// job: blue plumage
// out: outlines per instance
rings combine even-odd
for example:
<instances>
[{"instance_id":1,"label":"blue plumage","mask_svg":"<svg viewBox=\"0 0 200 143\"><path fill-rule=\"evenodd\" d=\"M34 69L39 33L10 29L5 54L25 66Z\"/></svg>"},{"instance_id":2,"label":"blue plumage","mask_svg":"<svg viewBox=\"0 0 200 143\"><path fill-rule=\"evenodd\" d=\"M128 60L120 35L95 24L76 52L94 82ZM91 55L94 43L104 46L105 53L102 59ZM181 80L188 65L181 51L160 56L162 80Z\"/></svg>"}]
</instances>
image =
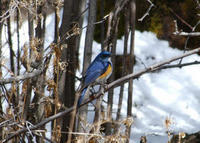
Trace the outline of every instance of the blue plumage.
<instances>
[{"instance_id":1,"label":"blue plumage","mask_svg":"<svg viewBox=\"0 0 200 143\"><path fill-rule=\"evenodd\" d=\"M89 66L85 73L83 77L83 90L80 97L78 102L78 106L80 105L84 98L84 96L87 90L87 87L95 82L105 82L106 79L111 75L112 71L112 64L110 60L109 62L109 58L111 55L111 53L106 51L104 51L97 55L97 56ZM111 70L109 69L110 67L111 69Z\"/></svg>"}]
</instances>

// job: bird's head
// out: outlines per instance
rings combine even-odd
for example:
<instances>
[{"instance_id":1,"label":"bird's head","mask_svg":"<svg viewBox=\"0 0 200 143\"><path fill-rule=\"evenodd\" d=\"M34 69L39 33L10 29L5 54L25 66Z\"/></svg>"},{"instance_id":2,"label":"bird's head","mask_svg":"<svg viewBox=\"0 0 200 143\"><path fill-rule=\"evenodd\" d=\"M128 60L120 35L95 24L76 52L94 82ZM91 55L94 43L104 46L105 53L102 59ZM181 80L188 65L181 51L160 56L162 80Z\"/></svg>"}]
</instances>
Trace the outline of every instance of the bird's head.
<instances>
[{"instance_id":1,"label":"bird's head","mask_svg":"<svg viewBox=\"0 0 200 143\"><path fill-rule=\"evenodd\" d=\"M111 53L107 51L102 51L97 57L103 60L107 60L111 57Z\"/></svg>"}]
</instances>

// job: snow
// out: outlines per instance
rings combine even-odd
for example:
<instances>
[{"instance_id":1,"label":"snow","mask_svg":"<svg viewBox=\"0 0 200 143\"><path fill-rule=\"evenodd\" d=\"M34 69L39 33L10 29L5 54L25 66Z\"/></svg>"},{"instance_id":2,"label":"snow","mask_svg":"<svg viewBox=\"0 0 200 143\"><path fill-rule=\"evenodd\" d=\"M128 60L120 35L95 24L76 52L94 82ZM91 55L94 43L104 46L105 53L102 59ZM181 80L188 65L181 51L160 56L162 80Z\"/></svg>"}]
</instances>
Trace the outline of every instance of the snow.
<instances>
[{"instance_id":1,"label":"snow","mask_svg":"<svg viewBox=\"0 0 200 143\"><path fill-rule=\"evenodd\" d=\"M184 132L190 133L198 131L200 126L200 99L199 95L200 89L199 85L200 81L199 70L200 72L200 65L194 65L186 67L162 70L157 72L145 74L138 79L134 80L133 91L133 108L132 108L134 120L132 127L131 138L131 142L139 143L140 137L146 135L148 143L166 143L168 139L166 131L168 130L173 133ZM167 41L160 40L156 38L156 35L150 32L143 32L135 31L135 53L137 62L134 68L134 72L137 72L145 68L143 63L148 66L181 54L184 52L170 47ZM46 27L52 30L46 30L45 46L48 46L53 39L54 35L53 36L54 16L48 16L47 19ZM121 112L122 118L126 118L127 103L128 95L128 84L125 84L123 103L123 107ZM83 59L83 53L85 38L85 28L82 34L79 55L80 66L82 65ZM21 46L28 41L28 34L27 36L28 25L26 21L23 25L21 31L25 34L21 38ZM115 113L117 109L120 88L119 87L114 90L114 102L113 109ZM93 41L93 54L92 58L94 59L96 55L100 52L101 48L100 44ZM123 54L123 46L124 38L117 40L117 54ZM183 59L183 62L190 62L200 59L196 54ZM165 127L165 119L170 119L171 123L168 129ZM6 49L2 51L6 59L9 54ZM77 76L81 77L82 66L78 72L77 70ZM103 99L107 100L107 94ZM4 31L6 34L6 30L4 26ZM3 47L7 49L7 45ZM115 118L114 113L112 118ZM5 42L7 38L4 38ZM16 49L16 43L14 48ZM173 63L178 63L178 61ZM50 136L49 132L48 136Z\"/></svg>"}]
</instances>

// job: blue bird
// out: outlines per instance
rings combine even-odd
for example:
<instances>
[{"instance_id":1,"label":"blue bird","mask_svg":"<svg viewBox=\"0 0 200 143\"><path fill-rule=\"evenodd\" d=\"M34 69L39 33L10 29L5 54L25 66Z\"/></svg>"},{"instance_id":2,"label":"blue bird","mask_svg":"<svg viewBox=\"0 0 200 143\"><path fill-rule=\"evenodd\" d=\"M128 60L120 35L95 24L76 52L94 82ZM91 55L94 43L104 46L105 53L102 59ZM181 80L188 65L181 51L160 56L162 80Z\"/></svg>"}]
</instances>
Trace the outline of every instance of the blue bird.
<instances>
[{"instance_id":1,"label":"blue bird","mask_svg":"<svg viewBox=\"0 0 200 143\"><path fill-rule=\"evenodd\" d=\"M85 73L83 77L83 81L82 90L83 88L82 92L78 101L78 107L81 104L84 98L86 92L89 85L91 85L95 83L105 83L105 82L110 76L112 72L112 63L109 59L111 55L111 53L107 51L103 51L99 54L98 54L91 64L90 64Z\"/></svg>"}]
</instances>

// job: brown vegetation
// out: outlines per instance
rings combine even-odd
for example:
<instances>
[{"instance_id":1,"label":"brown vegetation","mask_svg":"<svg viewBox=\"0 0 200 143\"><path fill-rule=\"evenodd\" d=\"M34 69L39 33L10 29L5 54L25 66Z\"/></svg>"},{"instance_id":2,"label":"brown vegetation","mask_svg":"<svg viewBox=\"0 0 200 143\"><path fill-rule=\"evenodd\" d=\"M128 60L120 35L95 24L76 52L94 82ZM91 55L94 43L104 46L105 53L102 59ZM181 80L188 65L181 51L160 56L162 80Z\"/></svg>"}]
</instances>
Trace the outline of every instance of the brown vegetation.
<instances>
[{"instance_id":1,"label":"brown vegetation","mask_svg":"<svg viewBox=\"0 0 200 143\"><path fill-rule=\"evenodd\" d=\"M136 62L134 52L134 32L137 27L136 8L137 4L135 0L119 0L110 2L114 6L110 8L107 4L104 0L90 0L87 5L85 0L19 0L10 0L12 1L2 0L0 3L0 102L0 142L6 142L11 140L13 142L35 142L41 143L46 141L51 142L108 142L129 142L131 130L131 126L134 120L132 115L133 87L133 79L137 79L143 74L170 67L163 66L171 62L199 52L200 48L194 50L181 55L156 64L134 74L133 67ZM76 72L79 66L78 60L81 31L87 27L84 52L83 74L91 62L92 48L92 43L94 38L96 25L101 25L100 32L101 49L111 51L113 55L112 60L115 71L109 81L111 83L94 95L94 98L88 98L77 110L77 101L81 91L76 91L75 83L82 78L76 77ZM159 15L150 15L152 8L154 8L154 1L146 0L150 7L145 7L145 10L140 17L141 22L151 18L151 29L163 38L171 38L171 33L176 32L181 35L173 23L171 23L172 18L166 16L161 20ZM88 123L87 117L88 107L81 108L93 100L102 97L108 90L108 101L104 107L102 103L103 99L98 101L95 110L95 117L93 123ZM124 86L124 82L128 82L127 116L122 119L121 112ZM124 46L124 56L119 58L116 54L117 39L121 32L125 35ZM120 85L120 91L117 115L116 119L113 118L113 98L114 92L113 88ZM20 30L24 21L28 21L28 34L29 41L21 47L20 40L24 35ZM3 28L7 28L7 33L5 33L8 38L6 42L9 53L9 57L4 58L2 54L2 49L6 47L6 43L2 43ZM54 39L49 46L44 47L45 38L45 34L47 30L54 32ZM51 29L46 29L46 19L48 15L54 13L55 26ZM51 121L51 137L47 139L45 125ZM88 12L88 25L82 28L83 18L86 12ZM186 66L193 64L199 64L199 61L185 64L181 64L171 66L170 68ZM162 20L170 25L159 25ZM13 33L17 33L17 40L14 41ZM63 17L60 17L61 8L63 8ZM187 5L182 4L182 8L187 9ZM17 25L13 32L12 29L14 24ZM146 142L146 138L142 137L142 142ZM103 7L109 8L107 12ZM186 13L182 13L188 18ZM121 22L124 27L120 27ZM120 66L116 66L120 61ZM176 36L173 35L176 42ZM184 39L182 42L186 45Z\"/></svg>"}]
</instances>

